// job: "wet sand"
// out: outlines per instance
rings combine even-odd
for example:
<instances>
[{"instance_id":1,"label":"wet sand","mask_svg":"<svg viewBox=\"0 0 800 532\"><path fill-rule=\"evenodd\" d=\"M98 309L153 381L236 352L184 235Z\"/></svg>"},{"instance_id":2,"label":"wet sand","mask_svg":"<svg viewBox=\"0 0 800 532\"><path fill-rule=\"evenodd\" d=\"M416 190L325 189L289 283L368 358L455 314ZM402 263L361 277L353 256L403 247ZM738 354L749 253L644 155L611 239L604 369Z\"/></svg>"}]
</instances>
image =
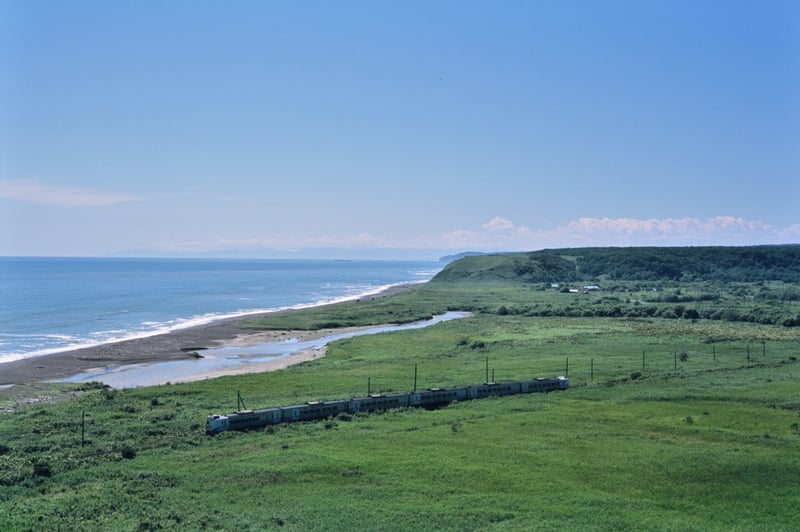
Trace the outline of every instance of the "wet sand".
<instances>
[{"instance_id":1,"label":"wet sand","mask_svg":"<svg viewBox=\"0 0 800 532\"><path fill-rule=\"evenodd\" d=\"M134 364L145 364L159 362L196 360L196 353L202 354L204 349L223 347L231 345L240 346L265 344L295 338L298 342L309 341L343 331L346 329L327 329L315 331L248 330L236 326L244 318L235 318L158 335L36 357L0 364L0 385L17 384L46 381L65 380L76 375L93 371L108 370ZM297 352L281 358L212 371L203 375L189 375L184 379L172 379L171 382L256 371L270 371L325 355L323 348L305 352ZM415 285L399 285L383 292L378 296L388 296L413 287Z\"/></svg>"}]
</instances>

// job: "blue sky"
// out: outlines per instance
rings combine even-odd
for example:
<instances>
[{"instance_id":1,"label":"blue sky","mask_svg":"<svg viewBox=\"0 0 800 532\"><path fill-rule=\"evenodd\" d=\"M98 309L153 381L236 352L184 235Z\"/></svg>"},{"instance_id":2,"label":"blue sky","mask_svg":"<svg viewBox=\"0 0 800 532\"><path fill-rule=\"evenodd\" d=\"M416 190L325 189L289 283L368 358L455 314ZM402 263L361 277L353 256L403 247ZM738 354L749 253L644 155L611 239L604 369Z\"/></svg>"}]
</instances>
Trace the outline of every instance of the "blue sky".
<instances>
[{"instance_id":1,"label":"blue sky","mask_svg":"<svg viewBox=\"0 0 800 532\"><path fill-rule=\"evenodd\" d=\"M279 2L275 1L74 1L0 0L0 255L102 256L106 255L431 258L466 250L497 251L597 245L672 245L800 243L800 3L793 1L406 1Z\"/></svg>"}]
</instances>

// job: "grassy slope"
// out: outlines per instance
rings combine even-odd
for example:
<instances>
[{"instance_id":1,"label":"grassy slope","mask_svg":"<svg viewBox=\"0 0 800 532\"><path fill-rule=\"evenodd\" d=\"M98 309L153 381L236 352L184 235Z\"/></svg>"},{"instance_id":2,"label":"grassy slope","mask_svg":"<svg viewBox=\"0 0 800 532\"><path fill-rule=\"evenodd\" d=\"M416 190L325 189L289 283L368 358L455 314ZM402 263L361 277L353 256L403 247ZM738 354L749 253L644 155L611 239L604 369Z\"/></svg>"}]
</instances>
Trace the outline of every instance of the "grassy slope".
<instances>
[{"instance_id":1,"label":"grassy slope","mask_svg":"<svg viewBox=\"0 0 800 532\"><path fill-rule=\"evenodd\" d=\"M275 317L260 327L309 326L323 322L429 315L448 308L471 308L474 316L425 329L349 339L332 345L326 358L279 372L117 392L95 388L70 401L32 407L0 416L0 529L145 530L149 529L304 530L367 529L519 530L532 528L754 530L791 530L800 520L800 485L800 366L796 362L800 337L794 328L700 320L544 317L494 313L500 305L556 305L570 296L499 283L439 286L435 282L414 292L388 298ZM251 408L364 394L370 376L375 390L410 390L414 364L419 365L419 387L482 382L487 356L498 380L563 373L568 359L573 388L566 392L460 403L438 411L405 410L206 437L201 430L205 413L234 410L238 388ZM135 459L123 459L119 452L87 457L85 453L125 447L136 450ZM80 447L80 411L87 411L87 446ZM675 352L689 354L675 369Z\"/></svg>"},{"instance_id":2,"label":"grassy slope","mask_svg":"<svg viewBox=\"0 0 800 532\"><path fill-rule=\"evenodd\" d=\"M684 281L699 279L727 282L742 281L750 282L770 280L800 283L800 245L720 247L643 247L554 249L522 253L510 253L469 257L450 263L438 277L445 280L522 280L528 282L561 282L611 280L616 281Z\"/></svg>"}]
</instances>

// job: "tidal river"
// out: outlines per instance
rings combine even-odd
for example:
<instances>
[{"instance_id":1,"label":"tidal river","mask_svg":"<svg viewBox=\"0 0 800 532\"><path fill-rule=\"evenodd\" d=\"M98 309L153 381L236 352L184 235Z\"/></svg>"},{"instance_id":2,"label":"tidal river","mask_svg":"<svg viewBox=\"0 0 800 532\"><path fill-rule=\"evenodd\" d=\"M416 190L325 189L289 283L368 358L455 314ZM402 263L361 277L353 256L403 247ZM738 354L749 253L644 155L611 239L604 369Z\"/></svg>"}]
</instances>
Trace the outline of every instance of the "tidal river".
<instances>
[{"instance_id":1,"label":"tidal river","mask_svg":"<svg viewBox=\"0 0 800 532\"><path fill-rule=\"evenodd\" d=\"M300 341L295 338L250 346L227 346L200 351L202 358L186 360L161 362L114 367L79 374L65 380L71 382L82 382L99 381L116 389L200 380L218 376L279 369L292 364L315 358L330 342L351 337L427 327L439 323L465 317L469 313L455 312L448 312L424 321L401 325L379 326L333 334L307 341ZM294 356L302 353L308 356Z\"/></svg>"}]
</instances>

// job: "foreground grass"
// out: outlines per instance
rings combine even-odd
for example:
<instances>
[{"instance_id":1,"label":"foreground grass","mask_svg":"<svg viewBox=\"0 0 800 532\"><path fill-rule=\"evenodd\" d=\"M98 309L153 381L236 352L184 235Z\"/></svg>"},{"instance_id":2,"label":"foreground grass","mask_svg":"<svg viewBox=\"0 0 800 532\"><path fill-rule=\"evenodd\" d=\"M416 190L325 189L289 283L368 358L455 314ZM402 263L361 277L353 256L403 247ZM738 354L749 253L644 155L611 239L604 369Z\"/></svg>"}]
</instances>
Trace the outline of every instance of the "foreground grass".
<instances>
[{"instance_id":1,"label":"foreground grass","mask_svg":"<svg viewBox=\"0 0 800 532\"><path fill-rule=\"evenodd\" d=\"M428 294L402 294L396 309L385 299L384 315L437 313L440 309L471 306L474 316L425 329L354 338L331 345L326 358L270 374L230 377L195 383L120 391L91 386L69 401L33 406L0 416L0 529L152 530L157 529L261 530L472 530L585 529L792 530L800 520L800 484L800 374L798 338L784 328L690 320L526 317L488 312L504 288L463 291L445 304ZM207 437L201 432L205 413L234 410L239 389L251 408L362 394L371 380L373 391L408 390L413 386L413 365L419 367L419 387L483 382L487 359L498 380L564 373L569 357L570 391L459 403L434 412L409 409ZM84 446L81 440L81 413L87 414ZM319 323L319 314L301 318Z\"/></svg>"}]
</instances>

